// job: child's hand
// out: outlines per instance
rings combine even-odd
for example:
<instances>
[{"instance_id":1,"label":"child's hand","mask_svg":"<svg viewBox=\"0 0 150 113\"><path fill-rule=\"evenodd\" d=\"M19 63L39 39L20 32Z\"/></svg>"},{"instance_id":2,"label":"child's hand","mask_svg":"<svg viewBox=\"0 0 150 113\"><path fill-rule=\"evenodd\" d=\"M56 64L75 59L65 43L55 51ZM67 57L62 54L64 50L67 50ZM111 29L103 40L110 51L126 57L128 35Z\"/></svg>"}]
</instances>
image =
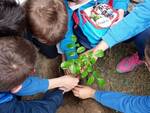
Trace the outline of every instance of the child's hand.
<instances>
[{"instance_id":1,"label":"child's hand","mask_svg":"<svg viewBox=\"0 0 150 113\"><path fill-rule=\"evenodd\" d=\"M48 89L60 88L60 89L65 91L63 92L67 92L71 90L76 86L78 85L79 79L74 77L68 76L63 76L61 77L56 78L52 79L49 79L49 88Z\"/></svg>"},{"instance_id":2,"label":"child's hand","mask_svg":"<svg viewBox=\"0 0 150 113\"><path fill-rule=\"evenodd\" d=\"M75 96L82 99L93 98L96 91L96 90L91 88L87 86L83 86L80 85L76 86L73 90L74 96Z\"/></svg>"},{"instance_id":3,"label":"child's hand","mask_svg":"<svg viewBox=\"0 0 150 113\"><path fill-rule=\"evenodd\" d=\"M76 86L78 85L79 79L71 76L63 76L59 78L60 80L60 84L59 89L64 90L62 91L67 92L71 90Z\"/></svg>"}]
</instances>

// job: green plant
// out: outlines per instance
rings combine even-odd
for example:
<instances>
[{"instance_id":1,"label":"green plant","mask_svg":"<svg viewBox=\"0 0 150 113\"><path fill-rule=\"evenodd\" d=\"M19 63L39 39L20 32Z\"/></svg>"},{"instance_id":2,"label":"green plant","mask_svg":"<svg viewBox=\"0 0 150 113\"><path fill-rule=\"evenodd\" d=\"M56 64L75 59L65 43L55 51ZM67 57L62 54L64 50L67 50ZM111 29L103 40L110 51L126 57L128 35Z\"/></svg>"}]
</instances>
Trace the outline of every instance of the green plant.
<instances>
[{"instance_id":1,"label":"green plant","mask_svg":"<svg viewBox=\"0 0 150 113\"><path fill-rule=\"evenodd\" d=\"M70 48L76 47L77 49L77 53L82 55L80 55L78 58L79 59L74 59L62 62L61 64L61 68L64 70L69 69L72 74L76 76L79 75L80 75L80 78L85 79L86 77L87 81L86 81L88 85L92 85L94 82L96 80L99 86L102 87L105 85L105 82L100 75L94 68L94 63L95 65L96 61L95 57L102 58L104 56L104 52L101 50L100 50L95 53L94 53L91 51L85 54L81 54L82 53L85 52L86 49L82 46L79 45L81 44L76 43L77 41L77 37L73 35L72 38L72 39L74 43L68 44L67 47ZM69 52L68 55L73 56L75 55L75 52Z\"/></svg>"}]
</instances>

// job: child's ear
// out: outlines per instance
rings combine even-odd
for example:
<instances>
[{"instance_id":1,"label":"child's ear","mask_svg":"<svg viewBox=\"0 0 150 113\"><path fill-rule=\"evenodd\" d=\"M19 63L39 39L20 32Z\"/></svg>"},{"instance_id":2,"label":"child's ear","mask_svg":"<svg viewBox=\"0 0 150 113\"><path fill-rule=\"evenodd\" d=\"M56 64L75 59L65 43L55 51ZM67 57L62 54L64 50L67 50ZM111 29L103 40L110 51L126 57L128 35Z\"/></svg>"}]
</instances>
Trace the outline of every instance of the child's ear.
<instances>
[{"instance_id":1,"label":"child's ear","mask_svg":"<svg viewBox=\"0 0 150 113\"><path fill-rule=\"evenodd\" d=\"M11 90L11 93L15 93L19 92L20 89L21 91L22 85L19 85L15 87Z\"/></svg>"}]
</instances>

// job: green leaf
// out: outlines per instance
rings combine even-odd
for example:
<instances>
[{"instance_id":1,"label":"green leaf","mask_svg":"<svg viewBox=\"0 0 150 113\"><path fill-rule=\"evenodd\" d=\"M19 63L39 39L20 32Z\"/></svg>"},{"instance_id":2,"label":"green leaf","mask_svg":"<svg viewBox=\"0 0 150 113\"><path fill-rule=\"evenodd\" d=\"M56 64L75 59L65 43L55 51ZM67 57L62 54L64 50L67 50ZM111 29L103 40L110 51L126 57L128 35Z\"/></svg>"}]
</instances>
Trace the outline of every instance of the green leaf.
<instances>
[{"instance_id":1,"label":"green leaf","mask_svg":"<svg viewBox=\"0 0 150 113\"><path fill-rule=\"evenodd\" d=\"M68 52L68 55L71 56L75 56L76 54L76 52Z\"/></svg>"},{"instance_id":2,"label":"green leaf","mask_svg":"<svg viewBox=\"0 0 150 113\"><path fill-rule=\"evenodd\" d=\"M89 85L92 85L94 82L95 78L92 76L90 76L87 81L88 86Z\"/></svg>"},{"instance_id":3,"label":"green leaf","mask_svg":"<svg viewBox=\"0 0 150 113\"><path fill-rule=\"evenodd\" d=\"M70 67L70 63L67 61L65 61L61 63L61 68L64 69L68 69Z\"/></svg>"},{"instance_id":4,"label":"green leaf","mask_svg":"<svg viewBox=\"0 0 150 113\"><path fill-rule=\"evenodd\" d=\"M73 34L71 38L72 40L72 41L76 43L77 41L77 37L74 35Z\"/></svg>"},{"instance_id":5,"label":"green leaf","mask_svg":"<svg viewBox=\"0 0 150 113\"><path fill-rule=\"evenodd\" d=\"M104 57L104 51L100 50L98 50L95 54L96 57L100 57L100 58Z\"/></svg>"},{"instance_id":6,"label":"green leaf","mask_svg":"<svg viewBox=\"0 0 150 113\"><path fill-rule=\"evenodd\" d=\"M72 59L67 61L69 64L70 62L70 65L74 64L76 60L75 59Z\"/></svg>"},{"instance_id":7,"label":"green leaf","mask_svg":"<svg viewBox=\"0 0 150 113\"><path fill-rule=\"evenodd\" d=\"M88 72L86 71L85 71L81 73L81 78L86 78L88 76Z\"/></svg>"},{"instance_id":8,"label":"green leaf","mask_svg":"<svg viewBox=\"0 0 150 113\"><path fill-rule=\"evenodd\" d=\"M84 60L83 63L83 65L88 65L88 61L86 60Z\"/></svg>"},{"instance_id":9,"label":"green leaf","mask_svg":"<svg viewBox=\"0 0 150 113\"><path fill-rule=\"evenodd\" d=\"M81 53L85 51L85 47L82 46L77 49L77 53Z\"/></svg>"},{"instance_id":10,"label":"green leaf","mask_svg":"<svg viewBox=\"0 0 150 113\"><path fill-rule=\"evenodd\" d=\"M89 61L88 57L84 54L79 57L79 62L80 60L81 65L86 65L90 62Z\"/></svg>"},{"instance_id":11,"label":"green leaf","mask_svg":"<svg viewBox=\"0 0 150 113\"><path fill-rule=\"evenodd\" d=\"M97 78L97 80L99 87L104 87L105 83L105 80L101 78Z\"/></svg>"},{"instance_id":12,"label":"green leaf","mask_svg":"<svg viewBox=\"0 0 150 113\"><path fill-rule=\"evenodd\" d=\"M79 64L76 66L76 74L80 74L80 72L81 68Z\"/></svg>"},{"instance_id":13,"label":"green leaf","mask_svg":"<svg viewBox=\"0 0 150 113\"><path fill-rule=\"evenodd\" d=\"M67 43L67 48L71 49L75 47L75 44L71 43L69 43L68 45Z\"/></svg>"},{"instance_id":14,"label":"green leaf","mask_svg":"<svg viewBox=\"0 0 150 113\"><path fill-rule=\"evenodd\" d=\"M79 59L84 61L88 59L88 57L84 54L83 54L79 56Z\"/></svg>"},{"instance_id":15,"label":"green leaf","mask_svg":"<svg viewBox=\"0 0 150 113\"><path fill-rule=\"evenodd\" d=\"M93 77L97 78L98 74L96 71L93 71L92 76L95 76Z\"/></svg>"},{"instance_id":16,"label":"green leaf","mask_svg":"<svg viewBox=\"0 0 150 113\"><path fill-rule=\"evenodd\" d=\"M91 57L93 57L93 51L89 51L91 52L88 52L88 56Z\"/></svg>"},{"instance_id":17,"label":"green leaf","mask_svg":"<svg viewBox=\"0 0 150 113\"><path fill-rule=\"evenodd\" d=\"M91 64L95 64L96 63L96 59L95 58L91 58L90 60Z\"/></svg>"},{"instance_id":18,"label":"green leaf","mask_svg":"<svg viewBox=\"0 0 150 113\"><path fill-rule=\"evenodd\" d=\"M71 65L69 68L72 74L76 74L76 72L75 65Z\"/></svg>"},{"instance_id":19,"label":"green leaf","mask_svg":"<svg viewBox=\"0 0 150 113\"><path fill-rule=\"evenodd\" d=\"M78 43L77 42L76 47L80 47L80 44Z\"/></svg>"},{"instance_id":20,"label":"green leaf","mask_svg":"<svg viewBox=\"0 0 150 113\"><path fill-rule=\"evenodd\" d=\"M92 72L93 71L93 67L91 66L90 65L87 69L88 72Z\"/></svg>"},{"instance_id":21,"label":"green leaf","mask_svg":"<svg viewBox=\"0 0 150 113\"><path fill-rule=\"evenodd\" d=\"M78 74L80 72L80 68L77 66L73 64L73 66L72 64L69 68L72 74Z\"/></svg>"}]
</instances>

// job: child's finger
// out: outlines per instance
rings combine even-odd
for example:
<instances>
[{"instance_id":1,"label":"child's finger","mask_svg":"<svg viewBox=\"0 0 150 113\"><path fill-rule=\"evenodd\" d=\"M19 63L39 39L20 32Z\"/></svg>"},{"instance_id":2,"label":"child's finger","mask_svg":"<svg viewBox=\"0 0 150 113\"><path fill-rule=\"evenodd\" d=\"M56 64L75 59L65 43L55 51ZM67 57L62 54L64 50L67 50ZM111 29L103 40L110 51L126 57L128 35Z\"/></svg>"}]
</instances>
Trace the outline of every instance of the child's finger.
<instances>
[{"instance_id":1,"label":"child's finger","mask_svg":"<svg viewBox=\"0 0 150 113\"><path fill-rule=\"evenodd\" d=\"M79 97L79 93L75 91L73 91L74 96Z\"/></svg>"},{"instance_id":2,"label":"child's finger","mask_svg":"<svg viewBox=\"0 0 150 113\"><path fill-rule=\"evenodd\" d=\"M79 88L76 87L72 90L75 91L79 92Z\"/></svg>"},{"instance_id":3,"label":"child's finger","mask_svg":"<svg viewBox=\"0 0 150 113\"><path fill-rule=\"evenodd\" d=\"M73 93L77 94L80 93L76 90L72 90Z\"/></svg>"},{"instance_id":4,"label":"child's finger","mask_svg":"<svg viewBox=\"0 0 150 113\"><path fill-rule=\"evenodd\" d=\"M84 87L82 85L78 85L73 88L75 90L80 90L78 89L82 88Z\"/></svg>"},{"instance_id":5,"label":"child's finger","mask_svg":"<svg viewBox=\"0 0 150 113\"><path fill-rule=\"evenodd\" d=\"M77 85L76 87L81 88L85 87L82 85Z\"/></svg>"},{"instance_id":6,"label":"child's finger","mask_svg":"<svg viewBox=\"0 0 150 113\"><path fill-rule=\"evenodd\" d=\"M75 89L71 90L74 92L78 92L79 91Z\"/></svg>"},{"instance_id":7,"label":"child's finger","mask_svg":"<svg viewBox=\"0 0 150 113\"><path fill-rule=\"evenodd\" d=\"M78 92L84 87L75 87L74 90L78 91Z\"/></svg>"},{"instance_id":8,"label":"child's finger","mask_svg":"<svg viewBox=\"0 0 150 113\"><path fill-rule=\"evenodd\" d=\"M79 95L78 94L74 94L75 97L79 97Z\"/></svg>"}]
</instances>

